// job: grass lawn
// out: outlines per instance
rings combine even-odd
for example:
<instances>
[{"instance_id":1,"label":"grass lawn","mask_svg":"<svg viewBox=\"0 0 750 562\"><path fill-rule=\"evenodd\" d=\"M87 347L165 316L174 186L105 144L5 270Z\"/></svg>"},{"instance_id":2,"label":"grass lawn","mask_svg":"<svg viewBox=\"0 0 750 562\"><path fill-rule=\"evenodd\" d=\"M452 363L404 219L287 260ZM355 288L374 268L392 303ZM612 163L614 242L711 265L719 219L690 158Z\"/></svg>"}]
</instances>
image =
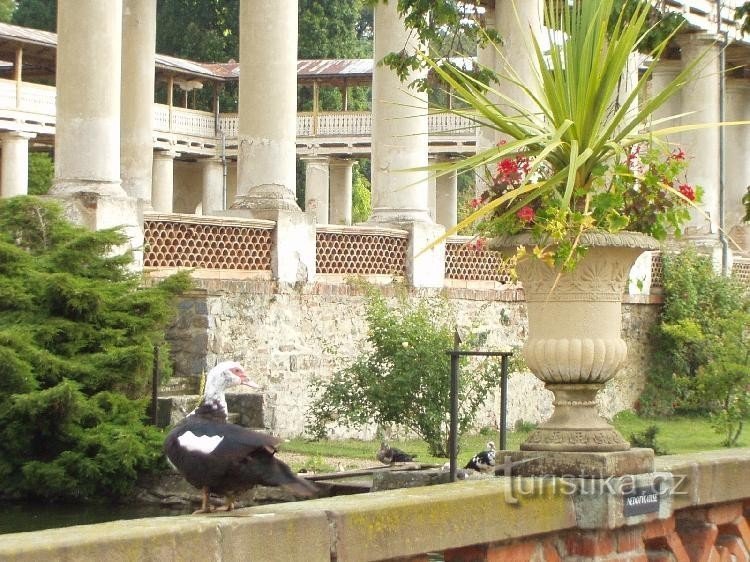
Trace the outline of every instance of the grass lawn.
<instances>
[{"instance_id":1,"label":"grass lawn","mask_svg":"<svg viewBox=\"0 0 750 562\"><path fill-rule=\"evenodd\" d=\"M634 414L626 412L615 417L614 424L628 441L632 433L640 433L652 425L659 426L659 431L656 436L656 443L669 454L686 453L705 450L722 449L722 437L711 428L707 419L701 418L675 417L660 419L639 418ZM295 438L283 444L282 450L309 456L318 466L325 457L338 457L362 459L372 459L374 465L378 464L375 456L380 444L376 441L349 440L308 441L301 438ZM492 439L498 447L500 438L497 433L485 433L478 435L471 435L463 437L458 459L461 467L477 452L486 449L486 442ZM426 444L420 440L392 440L391 445L415 455L417 460L424 463L444 464L447 458L433 457L428 454ZM513 432L508 434L508 449L518 449L521 442L528 436L528 432ZM750 430L744 430L737 446L746 447L750 446ZM324 464L317 469L326 469ZM749 419L745 425L750 425Z\"/></svg>"}]
</instances>

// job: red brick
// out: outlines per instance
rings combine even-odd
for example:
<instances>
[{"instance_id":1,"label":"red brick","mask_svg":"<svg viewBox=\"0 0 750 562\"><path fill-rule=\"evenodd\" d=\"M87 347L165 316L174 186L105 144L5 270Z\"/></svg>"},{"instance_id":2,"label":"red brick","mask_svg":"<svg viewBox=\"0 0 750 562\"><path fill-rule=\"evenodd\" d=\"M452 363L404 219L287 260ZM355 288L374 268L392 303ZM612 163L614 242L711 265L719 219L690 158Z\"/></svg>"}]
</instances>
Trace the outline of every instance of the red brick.
<instances>
[{"instance_id":1,"label":"red brick","mask_svg":"<svg viewBox=\"0 0 750 562\"><path fill-rule=\"evenodd\" d=\"M477 545L460 548L446 550L443 554L445 562L485 562L487 559L487 545Z\"/></svg>"},{"instance_id":2,"label":"red brick","mask_svg":"<svg viewBox=\"0 0 750 562\"><path fill-rule=\"evenodd\" d=\"M731 503L713 506L707 510L706 517L708 522L719 525L723 525L734 521L743 516L742 504L739 502Z\"/></svg>"},{"instance_id":3,"label":"red brick","mask_svg":"<svg viewBox=\"0 0 750 562\"><path fill-rule=\"evenodd\" d=\"M749 550L750 548L750 526L744 517L741 517L726 525L722 525L719 529L720 535L732 535L740 538Z\"/></svg>"},{"instance_id":4,"label":"red brick","mask_svg":"<svg viewBox=\"0 0 750 562\"><path fill-rule=\"evenodd\" d=\"M645 527L643 533L643 539L648 540L655 537L665 536L675 531L675 521L674 517L662 520L656 520L648 522Z\"/></svg>"},{"instance_id":5,"label":"red brick","mask_svg":"<svg viewBox=\"0 0 750 562\"><path fill-rule=\"evenodd\" d=\"M715 541L718 536L718 529L716 525L704 523L690 518L681 518L677 522L677 531L689 556L690 560L704 562L719 562L720 558L714 546Z\"/></svg>"},{"instance_id":6,"label":"red brick","mask_svg":"<svg viewBox=\"0 0 750 562\"><path fill-rule=\"evenodd\" d=\"M656 537L645 542L646 552L650 558L653 552L655 556L664 552L668 552L672 558L667 559L679 562L690 562L690 559L679 536L676 532L672 532L666 535Z\"/></svg>"},{"instance_id":7,"label":"red brick","mask_svg":"<svg viewBox=\"0 0 750 562\"><path fill-rule=\"evenodd\" d=\"M530 562L537 550L538 543L534 542L526 542L507 545L494 546L488 547L486 562Z\"/></svg>"},{"instance_id":8,"label":"red brick","mask_svg":"<svg viewBox=\"0 0 750 562\"><path fill-rule=\"evenodd\" d=\"M621 553L639 550L643 550L644 546L643 535L643 527L636 526L638 527L630 527L622 529L617 533L617 552Z\"/></svg>"},{"instance_id":9,"label":"red brick","mask_svg":"<svg viewBox=\"0 0 750 562\"><path fill-rule=\"evenodd\" d=\"M555 545L552 541L548 541L543 544L543 558L544 562L562 562L562 559Z\"/></svg>"},{"instance_id":10,"label":"red brick","mask_svg":"<svg viewBox=\"0 0 750 562\"><path fill-rule=\"evenodd\" d=\"M615 551L611 534L594 532L582 532L576 531L568 534L565 538L565 544L568 555L589 556L600 556L609 554Z\"/></svg>"},{"instance_id":11,"label":"red brick","mask_svg":"<svg viewBox=\"0 0 750 562\"><path fill-rule=\"evenodd\" d=\"M646 554L642 553L640 554L635 554L623 559L624 558L618 558L618 561L622 559L622 562L649 562L649 560Z\"/></svg>"},{"instance_id":12,"label":"red brick","mask_svg":"<svg viewBox=\"0 0 750 562\"><path fill-rule=\"evenodd\" d=\"M747 545L743 543L739 537L727 535L720 535L716 542L718 548L723 548L730 554L734 556L735 562L750 562L750 553L748 553Z\"/></svg>"}]
</instances>

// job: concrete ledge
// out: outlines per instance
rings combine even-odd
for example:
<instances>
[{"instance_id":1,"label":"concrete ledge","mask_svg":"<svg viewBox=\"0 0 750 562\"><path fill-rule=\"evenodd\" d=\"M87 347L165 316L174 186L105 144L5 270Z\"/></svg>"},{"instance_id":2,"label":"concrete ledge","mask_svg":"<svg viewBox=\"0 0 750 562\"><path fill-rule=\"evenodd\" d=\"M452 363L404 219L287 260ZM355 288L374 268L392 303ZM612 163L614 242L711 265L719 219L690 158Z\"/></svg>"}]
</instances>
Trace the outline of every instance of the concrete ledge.
<instances>
[{"instance_id":1,"label":"concrete ledge","mask_svg":"<svg viewBox=\"0 0 750 562\"><path fill-rule=\"evenodd\" d=\"M618 481L582 479L578 491L567 479L540 477L501 477L487 479L255 507L224 514L166 517L123 521L0 536L0 560L11 562L146 561L232 561L311 562L335 560L350 562L419 556L427 552L442 552L477 545L490 545L570 531L609 533L617 528L642 529L642 523L670 517L673 509L743 501L750 497L750 448L656 458L657 471L675 474L672 481L669 474L637 475L635 485L642 486L656 480L672 489L671 508L668 499L661 501L657 512L625 517ZM586 486L594 482L609 484L603 492L592 493Z\"/></svg>"},{"instance_id":2,"label":"concrete ledge","mask_svg":"<svg viewBox=\"0 0 750 562\"><path fill-rule=\"evenodd\" d=\"M656 470L670 472L674 475L673 509L677 510L693 506L724 502L750 497L750 447L733 449L710 451L680 455L671 455L656 457Z\"/></svg>"}]
</instances>

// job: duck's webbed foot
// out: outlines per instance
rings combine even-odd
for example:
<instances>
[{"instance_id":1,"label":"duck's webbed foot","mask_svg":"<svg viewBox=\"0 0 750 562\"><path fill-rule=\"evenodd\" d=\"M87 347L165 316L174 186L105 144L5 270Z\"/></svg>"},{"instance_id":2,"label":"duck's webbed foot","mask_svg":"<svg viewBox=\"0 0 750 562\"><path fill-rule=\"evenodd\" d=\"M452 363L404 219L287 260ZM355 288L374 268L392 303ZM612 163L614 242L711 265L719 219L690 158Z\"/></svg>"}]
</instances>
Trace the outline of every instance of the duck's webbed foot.
<instances>
[{"instance_id":1,"label":"duck's webbed foot","mask_svg":"<svg viewBox=\"0 0 750 562\"><path fill-rule=\"evenodd\" d=\"M210 505L209 500L209 488L203 488L202 491L203 496L202 501L202 507L199 509L193 512L194 516L196 514L210 513L214 511L214 508Z\"/></svg>"},{"instance_id":2,"label":"duck's webbed foot","mask_svg":"<svg viewBox=\"0 0 750 562\"><path fill-rule=\"evenodd\" d=\"M233 510L234 508L234 503L235 499L233 495L227 495L225 500L225 504L223 506L216 508L216 511L226 511L228 512Z\"/></svg>"}]
</instances>

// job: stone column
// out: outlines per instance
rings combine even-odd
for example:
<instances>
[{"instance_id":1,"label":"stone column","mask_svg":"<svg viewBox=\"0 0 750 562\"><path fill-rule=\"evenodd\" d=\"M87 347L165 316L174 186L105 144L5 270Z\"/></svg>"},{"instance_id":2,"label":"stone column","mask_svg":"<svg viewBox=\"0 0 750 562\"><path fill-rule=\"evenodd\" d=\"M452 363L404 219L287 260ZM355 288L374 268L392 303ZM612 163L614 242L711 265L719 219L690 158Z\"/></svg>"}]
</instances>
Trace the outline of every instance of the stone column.
<instances>
[{"instance_id":1,"label":"stone column","mask_svg":"<svg viewBox=\"0 0 750 562\"><path fill-rule=\"evenodd\" d=\"M447 229L454 227L457 223L458 187L456 170L436 178L436 222Z\"/></svg>"},{"instance_id":2,"label":"stone column","mask_svg":"<svg viewBox=\"0 0 750 562\"><path fill-rule=\"evenodd\" d=\"M490 44L483 47L477 47L477 61L480 66L490 69L496 69L496 45ZM478 151L483 150L495 145L496 141L496 133L494 129L487 127L479 127L478 132L477 147ZM494 7L487 7L485 10L485 21L488 28L495 29L495 11ZM497 102L495 94L490 94L490 101ZM492 84L493 88L497 84Z\"/></svg>"},{"instance_id":3,"label":"stone column","mask_svg":"<svg viewBox=\"0 0 750 562\"><path fill-rule=\"evenodd\" d=\"M503 56L497 57L495 69L502 75L510 74L533 90L537 89L536 57L533 53L531 39L532 35L537 37L541 36L544 10L544 0L495 0L495 26L503 41L501 48ZM502 80L497 86L499 91L527 109L534 107L532 101L525 92L510 82ZM501 101L499 105L511 114L518 112Z\"/></svg>"},{"instance_id":4,"label":"stone column","mask_svg":"<svg viewBox=\"0 0 750 562\"><path fill-rule=\"evenodd\" d=\"M429 216L433 222L437 222L437 217L436 210L437 202L436 198L437 194L437 180L433 171L428 176L428 190L427 195ZM432 166L436 160L434 157L429 157L428 160L430 166Z\"/></svg>"},{"instance_id":5,"label":"stone column","mask_svg":"<svg viewBox=\"0 0 750 562\"><path fill-rule=\"evenodd\" d=\"M122 187L129 196L143 201L145 208L151 208L153 144L152 132L153 122L155 46L156 36L156 2L152 0L123 0L122 45L122 92L120 165L121 171Z\"/></svg>"},{"instance_id":6,"label":"stone column","mask_svg":"<svg viewBox=\"0 0 750 562\"><path fill-rule=\"evenodd\" d=\"M305 164L305 211L308 215L312 216L317 224L329 224L329 159L326 157L311 156L302 158Z\"/></svg>"},{"instance_id":7,"label":"stone column","mask_svg":"<svg viewBox=\"0 0 750 562\"><path fill-rule=\"evenodd\" d=\"M240 2L240 59L241 63L239 113L237 195L229 214L276 221L272 261L272 274L278 281L297 284L314 280L316 241L315 228L309 216L301 211L296 201L296 139L298 2L293 0L255 0Z\"/></svg>"},{"instance_id":8,"label":"stone column","mask_svg":"<svg viewBox=\"0 0 750 562\"><path fill-rule=\"evenodd\" d=\"M222 211L225 209L224 194L224 168L221 158L208 158L200 161L201 172L202 176L202 215L211 215L216 214L216 211Z\"/></svg>"},{"instance_id":9,"label":"stone column","mask_svg":"<svg viewBox=\"0 0 750 562\"><path fill-rule=\"evenodd\" d=\"M741 202L750 184L750 126L733 126L726 127L724 132L725 136L725 224L728 231L743 222L745 209ZM750 120L750 81L746 78L728 78L726 82L726 121L733 121Z\"/></svg>"},{"instance_id":10,"label":"stone column","mask_svg":"<svg viewBox=\"0 0 750 562\"><path fill-rule=\"evenodd\" d=\"M153 177L152 200L153 210L159 212L169 213L173 212L174 182L174 160L177 156L177 153L170 151L156 151L153 155Z\"/></svg>"},{"instance_id":11,"label":"stone column","mask_svg":"<svg viewBox=\"0 0 750 562\"><path fill-rule=\"evenodd\" d=\"M5 198L28 194L28 142L30 138L34 138L37 134L18 132L8 132L0 135L1 146L0 185L0 197Z\"/></svg>"},{"instance_id":12,"label":"stone column","mask_svg":"<svg viewBox=\"0 0 750 562\"><path fill-rule=\"evenodd\" d=\"M68 218L93 230L119 226L130 239L134 253L136 268L142 261L141 249L143 244L142 211L137 201L127 196L120 182L120 103L121 79L122 0L59 0L57 21L56 94L55 179L50 195L62 199Z\"/></svg>"},{"instance_id":13,"label":"stone column","mask_svg":"<svg viewBox=\"0 0 750 562\"><path fill-rule=\"evenodd\" d=\"M682 118L683 124L702 123L716 123L720 121L719 79L720 71L719 46L707 36L680 36L683 66L689 64L698 57L703 56L694 79L688 82L682 91L682 111L692 113ZM719 127L714 127L689 131L682 134L684 148L690 161L687 172L687 177L690 184L703 186L704 192L702 209L711 219L695 211L689 228L692 233L699 235L716 234L719 222Z\"/></svg>"},{"instance_id":14,"label":"stone column","mask_svg":"<svg viewBox=\"0 0 750 562\"><path fill-rule=\"evenodd\" d=\"M419 48L415 33L406 28L396 9L396 2L378 2L374 8L374 58L376 62L373 72L372 101L372 215L368 222L394 224L413 222L430 223L427 195L428 187L428 175L426 171L405 171L415 168L427 167L428 142L428 116L427 95L409 88L408 84L424 75L413 73L402 83L391 69L378 63L388 53L406 48L409 53Z\"/></svg>"},{"instance_id":15,"label":"stone column","mask_svg":"<svg viewBox=\"0 0 750 562\"><path fill-rule=\"evenodd\" d=\"M332 158L329 164L330 178L330 223L340 225L352 225L353 168L354 161L349 159Z\"/></svg>"},{"instance_id":16,"label":"stone column","mask_svg":"<svg viewBox=\"0 0 750 562\"><path fill-rule=\"evenodd\" d=\"M656 65L652 73L649 88L650 94L654 95L664 90L665 87L672 82L681 70L681 61L666 58L654 63ZM656 120L678 115L682 113L682 92L678 92L670 98L662 105L653 112L652 118ZM653 126L654 130L678 126L681 124L681 118L676 119L671 119L667 121ZM667 137L668 141L677 145L681 145L681 136L678 134L674 134Z\"/></svg>"},{"instance_id":17,"label":"stone column","mask_svg":"<svg viewBox=\"0 0 750 562\"><path fill-rule=\"evenodd\" d=\"M240 81L238 149L238 198L233 207L248 210L254 217L274 219L278 210L301 212L295 200L296 182L297 27L297 2L293 0L256 0L240 3L240 56L241 66Z\"/></svg>"}]
</instances>

